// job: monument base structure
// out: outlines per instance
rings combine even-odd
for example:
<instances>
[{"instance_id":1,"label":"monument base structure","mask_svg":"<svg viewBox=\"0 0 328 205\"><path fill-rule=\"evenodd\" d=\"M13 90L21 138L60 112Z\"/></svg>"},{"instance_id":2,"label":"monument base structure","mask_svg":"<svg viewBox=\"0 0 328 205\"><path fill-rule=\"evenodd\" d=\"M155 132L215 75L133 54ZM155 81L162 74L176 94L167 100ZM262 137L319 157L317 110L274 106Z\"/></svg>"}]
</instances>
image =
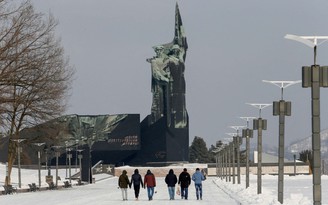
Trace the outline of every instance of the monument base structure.
<instances>
[{"instance_id":1,"label":"monument base structure","mask_svg":"<svg viewBox=\"0 0 328 205\"><path fill-rule=\"evenodd\" d=\"M142 159L146 159L147 161L143 160L145 164L159 165L175 163L180 162L189 162L189 130L187 125L185 128L171 128L167 126L166 119L162 118L155 123L151 124L149 123L150 119L150 116L148 116L141 122L141 150L139 151L138 158Z\"/></svg>"}]
</instances>

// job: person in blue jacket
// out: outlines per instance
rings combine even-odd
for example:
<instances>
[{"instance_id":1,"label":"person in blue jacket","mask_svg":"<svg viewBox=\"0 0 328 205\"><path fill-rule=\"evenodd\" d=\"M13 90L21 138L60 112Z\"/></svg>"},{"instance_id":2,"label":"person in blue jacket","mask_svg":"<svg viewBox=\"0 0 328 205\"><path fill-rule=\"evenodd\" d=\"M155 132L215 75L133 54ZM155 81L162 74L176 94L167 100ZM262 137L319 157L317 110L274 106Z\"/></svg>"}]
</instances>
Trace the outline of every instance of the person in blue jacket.
<instances>
[{"instance_id":1,"label":"person in blue jacket","mask_svg":"<svg viewBox=\"0 0 328 205\"><path fill-rule=\"evenodd\" d=\"M194 182L196 190L196 194L197 200L202 200L202 180L203 182L206 178L200 170L199 168L196 168L196 172L192 175L192 179Z\"/></svg>"}]
</instances>

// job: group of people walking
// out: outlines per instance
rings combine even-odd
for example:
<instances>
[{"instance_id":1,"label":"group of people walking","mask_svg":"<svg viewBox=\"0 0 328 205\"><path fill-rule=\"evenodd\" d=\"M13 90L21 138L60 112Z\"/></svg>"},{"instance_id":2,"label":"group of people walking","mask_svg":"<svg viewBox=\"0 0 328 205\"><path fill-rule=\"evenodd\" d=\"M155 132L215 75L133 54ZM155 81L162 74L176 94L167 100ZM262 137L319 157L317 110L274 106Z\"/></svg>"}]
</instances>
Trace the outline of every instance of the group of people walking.
<instances>
[{"instance_id":1,"label":"group of people walking","mask_svg":"<svg viewBox=\"0 0 328 205\"><path fill-rule=\"evenodd\" d=\"M173 173L175 172L171 168L165 178L165 182L168 188L169 197L170 201L175 199L175 194L181 195L181 199L188 200L188 188L191 184L191 180L194 181L196 192L196 196L197 200L202 200L202 183L206 178L206 174L202 172L197 167L195 172L191 177L186 168L185 167L178 177ZM135 195L135 199L138 200L140 191L140 188L147 188L148 199L153 201L153 196L156 192L155 190L156 184L156 180L154 174L148 169L143 181L138 169L135 169L130 181L127 175L127 171L123 170L122 174L119 177L118 181L118 185L122 192L123 200L127 200L127 189L133 185ZM178 185L177 190L174 189L177 183Z\"/></svg>"}]
</instances>

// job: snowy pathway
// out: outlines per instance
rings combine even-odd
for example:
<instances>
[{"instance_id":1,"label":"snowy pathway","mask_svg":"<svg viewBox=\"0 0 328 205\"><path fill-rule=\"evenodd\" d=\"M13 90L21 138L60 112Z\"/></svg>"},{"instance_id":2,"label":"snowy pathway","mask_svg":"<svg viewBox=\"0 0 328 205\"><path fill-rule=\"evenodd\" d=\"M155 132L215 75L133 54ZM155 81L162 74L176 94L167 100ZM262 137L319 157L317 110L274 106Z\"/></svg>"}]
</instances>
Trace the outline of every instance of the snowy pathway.
<instances>
[{"instance_id":1,"label":"snowy pathway","mask_svg":"<svg viewBox=\"0 0 328 205\"><path fill-rule=\"evenodd\" d=\"M180 204L210 204L231 205L238 204L213 183L214 178L209 177L203 184L203 188L204 192L202 201L196 200L194 184L191 185L189 189L189 200L183 200L176 194L176 200L172 201L168 200L168 194L166 185L164 182L164 178L157 178L157 185L156 190L157 192L154 196L153 201L148 201L146 189L142 189L140 194L139 201L135 201L133 188L128 190L128 201L122 201L121 194L121 190L117 188L117 177L112 178L106 179L99 181L94 184L80 187L74 186L73 188L50 191L44 191L33 193L22 193L18 194L1 196L1 204L30 205L30 204L37 205L72 205L95 204L99 205L122 204L126 205L129 204Z\"/></svg>"}]
</instances>

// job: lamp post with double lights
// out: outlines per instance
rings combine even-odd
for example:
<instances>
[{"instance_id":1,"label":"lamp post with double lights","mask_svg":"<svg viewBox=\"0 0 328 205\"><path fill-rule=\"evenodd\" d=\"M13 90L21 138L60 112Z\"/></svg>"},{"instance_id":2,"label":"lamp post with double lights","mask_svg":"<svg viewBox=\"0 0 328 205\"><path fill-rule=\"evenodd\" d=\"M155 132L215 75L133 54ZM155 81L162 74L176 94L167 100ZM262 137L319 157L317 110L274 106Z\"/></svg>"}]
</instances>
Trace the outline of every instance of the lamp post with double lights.
<instances>
[{"instance_id":1,"label":"lamp post with double lights","mask_svg":"<svg viewBox=\"0 0 328 205\"><path fill-rule=\"evenodd\" d=\"M243 129L242 132L242 137L246 139L246 188L250 187L249 186L249 166L250 144L250 138L253 138L253 130L251 129L249 129L249 120L254 119L256 118L254 117L239 117L242 119L246 121L246 129Z\"/></svg>"},{"instance_id":2,"label":"lamp post with double lights","mask_svg":"<svg viewBox=\"0 0 328 205\"><path fill-rule=\"evenodd\" d=\"M241 182L240 177L241 179L240 174L240 145L242 144L242 140L239 134L239 129L241 129L245 127L246 126L231 126L229 127L235 130L237 135L235 136L236 144L237 166L237 183L240 184Z\"/></svg>"},{"instance_id":3,"label":"lamp post with double lights","mask_svg":"<svg viewBox=\"0 0 328 205\"><path fill-rule=\"evenodd\" d=\"M290 116L291 114L291 102L289 101L284 101L283 98L283 94L284 88L286 88L290 86L302 82L300 81L273 81L263 80L263 82L270 83L279 87L281 91L281 97L280 101L274 101L273 104L273 115L275 116L279 115L279 137L278 158L279 156L278 165L278 201L283 204L283 194L284 168L284 153L285 123L285 116Z\"/></svg>"},{"instance_id":4,"label":"lamp post with double lights","mask_svg":"<svg viewBox=\"0 0 328 205\"><path fill-rule=\"evenodd\" d=\"M25 140L27 139L13 139L11 140L17 143L17 150L18 166L18 185L20 189L21 187L21 158L20 155L21 157L20 153L22 152L22 146L21 148L20 143L24 141Z\"/></svg>"},{"instance_id":5,"label":"lamp post with double lights","mask_svg":"<svg viewBox=\"0 0 328 205\"><path fill-rule=\"evenodd\" d=\"M45 145L45 143L32 143L38 147L38 153L37 151L38 155L38 176L39 188L41 188L41 146Z\"/></svg>"},{"instance_id":6,"label":"lamp post with double lights","mask_svg":"<svg viewBox=\"0 0 328 205\"><path fill-rule=\"evenodd\" d=\"M253 120L253 129L256 130L257 130L258 136L258 140L257 147L258 151L257 174L257 185L258 185L257 189L257 193L260 194L262 193L262 131L267 129L267 120L261 118L261 113L262 109L263 109L271 105L272 104L267 104L251 103L247 103L250 105L259 109L259 118Z\"/></svg>"},{"instance_id":7,"label":"lamp post with double lights","mask_svg":"<svg viewBox=\"0 0 328 205\"><path fill-rule=\"evenodd\" d=\"M312 125L312 136L313 170L313 204L318 205L322 204L321 203L321 153L320 124L320 87L328 87L328 66L321 66L316 64L317 46L327 41L328 40L328 36L300 36L288 34L284 37L287 39L294 40L302 43L314 49L314 63L311 67L307 66L302 66L302 87L305 88L311 87ZM318 41L322 41L319 44Z\"/></svg>"}]
</instances>

